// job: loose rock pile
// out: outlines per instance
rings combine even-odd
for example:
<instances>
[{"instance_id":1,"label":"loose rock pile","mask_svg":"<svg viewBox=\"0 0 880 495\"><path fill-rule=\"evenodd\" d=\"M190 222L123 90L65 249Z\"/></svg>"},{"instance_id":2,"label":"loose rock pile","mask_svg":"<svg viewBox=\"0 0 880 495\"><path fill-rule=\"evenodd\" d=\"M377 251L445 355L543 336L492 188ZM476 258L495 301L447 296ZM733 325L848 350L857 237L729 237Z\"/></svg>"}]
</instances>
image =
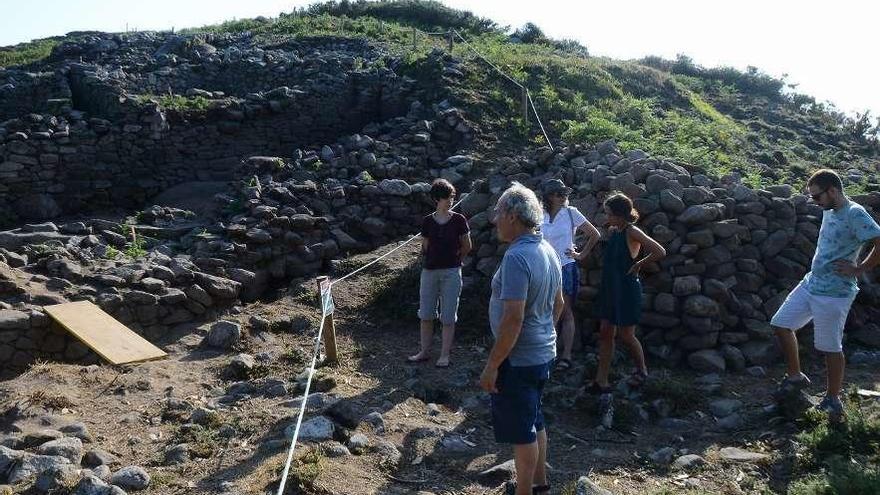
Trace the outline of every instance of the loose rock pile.
<instances>
[{"instance_id":1,"label":"loose rock pile","mask_svg":"<svg viewBox=\"0 0 880 495\"><path fill-rule=\"evenodd\" d=\"M13 434L0 435L0 493L4 493L2 484L8 484L20 491L29 486L37 493L56 493L62 490L73 495L124 495L127 490L137 491L149 487L151 480L146 470L138 466L119 467L120 463L114 454L89 446L95 441L83 423L66 423L51 415L35 419L26 417L13 425Z\"/></svg>"}]
</instances>

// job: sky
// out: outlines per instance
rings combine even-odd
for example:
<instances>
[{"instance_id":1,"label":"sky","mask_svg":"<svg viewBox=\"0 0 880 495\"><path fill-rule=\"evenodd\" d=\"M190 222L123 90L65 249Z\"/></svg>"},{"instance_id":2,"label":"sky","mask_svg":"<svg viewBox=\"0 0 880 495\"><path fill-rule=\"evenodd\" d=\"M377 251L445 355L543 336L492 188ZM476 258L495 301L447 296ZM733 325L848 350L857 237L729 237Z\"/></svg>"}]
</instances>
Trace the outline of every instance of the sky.
<instances>
[{"instance_id":1,"label":"sky","mask_svg":"<svg viewBox=\"0 0 880 495\"><path fill-rule=\"evenodd\" d=\"M732 66L743 70L750 65L776 77L786 74L788 82L797 84L796 91L833 103L848 114L869 109L874 117L880 116L880 44L877 37L880 1L837 0L833 2L808 2L788 0L740 0L733 2L682 0L543 0L536 2L509 0L441 0L446 4L515 28L532 21L552 38L573 38L587 46L591 54L621 59L637 59L651 54L673 59L678 54L686 54L703 67ZM81 30L124 31L128 29L152 30L200 26L237 18L275 15L313 2L293 0L199 0L48 0L24 2L4 0L0 22L0 46Z\"/></svg>"}]
</instances>

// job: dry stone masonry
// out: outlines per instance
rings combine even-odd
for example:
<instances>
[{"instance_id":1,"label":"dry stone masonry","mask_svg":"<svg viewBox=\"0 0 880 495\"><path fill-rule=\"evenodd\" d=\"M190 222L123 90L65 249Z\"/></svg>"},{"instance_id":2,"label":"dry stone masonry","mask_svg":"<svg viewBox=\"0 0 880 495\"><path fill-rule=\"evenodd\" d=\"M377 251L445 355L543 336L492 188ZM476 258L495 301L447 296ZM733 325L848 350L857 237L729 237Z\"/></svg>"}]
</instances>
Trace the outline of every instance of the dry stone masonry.
<instances>
[{"instance_id":1,"label":"dry stone masonry","mask_svg":"<svg viewBox=\"0 0 880 495\"><path fill-rule=\"evenodd\" d=\"M332 269L334 261L416 232L422 217L434 207L427 195L432 178L445 177L467 194L459 209L469 217L476 247L463 268L471 280L490 278L504 252L489 223L492 206L513 179L535 188L546 178L558 177L574 188L572 202L602 227L601 201L612 190L632 196L641 215L640 226L665 246L669 256L644 272L644 316L640 330L651 359L712 372L772 363L777 353L768 320L795 282L809 269L822 211L786 185L753 190L736 176L708 177L692 167L649 156L640 150L621 150L612 142L533 149L487 160L481 157L473 126L455 99L454 90L465 69L454 59L437 50L403 77L402 62L363 41L331 38L306 39L269 46L255 44L248 35L85 34L57 46L46 65L0 72L0 130L0 222L11 229L0 233L0 361L3 367L21 368L36 359L95 360L88 350L51 325L42 306L86 298L148 338L157 339L179 324L218 319L235 304L255 300L268 288ZM153 196L173 186L193 182L227 183L204 214L151 203ZM868 277L851 314L850 339L876 347L880 293L875 274ZM582 266L579 325L588 335L595 325L590 316L600 276L600 247ZM853 198L877 215L880 193ZM91 214L113 208L138 212L132 216Z\"/></svg>"}]
</instances>

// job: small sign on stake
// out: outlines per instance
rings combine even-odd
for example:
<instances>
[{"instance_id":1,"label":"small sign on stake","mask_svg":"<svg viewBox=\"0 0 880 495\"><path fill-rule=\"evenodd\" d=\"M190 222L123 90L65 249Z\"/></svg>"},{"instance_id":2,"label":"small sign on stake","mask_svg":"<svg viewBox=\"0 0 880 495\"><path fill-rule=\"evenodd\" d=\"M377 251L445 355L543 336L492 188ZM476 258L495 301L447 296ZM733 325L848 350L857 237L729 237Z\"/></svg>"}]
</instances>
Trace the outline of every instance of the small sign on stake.
<instances>
[{"instance_id":1,"label":"small sign on stake","mask_svg":"<svg viewBox=\"0 0 880 495\"><path fill-rule=\"evenodd\" d=\"M323 328L321 330L323 335L324 347L326 354L323 364L332 364L338 362L338 357L335 330L335 325L333 315L335 307L332 296L330 279L324 275L316 278L317 286L321 299Z\"/></svg>"},{"instance_id":2,"label":"small sign on stake","mask_svg":"<svg viewBox=\"0 0 880 495\"><path fill-rule=\"evenodd\" d=\"M320 290L322 307L322 316L326 317L333 314L335 307L332 295L330 280L325 278L319 282L320 286Z\"/></svg>"}]
</instances>

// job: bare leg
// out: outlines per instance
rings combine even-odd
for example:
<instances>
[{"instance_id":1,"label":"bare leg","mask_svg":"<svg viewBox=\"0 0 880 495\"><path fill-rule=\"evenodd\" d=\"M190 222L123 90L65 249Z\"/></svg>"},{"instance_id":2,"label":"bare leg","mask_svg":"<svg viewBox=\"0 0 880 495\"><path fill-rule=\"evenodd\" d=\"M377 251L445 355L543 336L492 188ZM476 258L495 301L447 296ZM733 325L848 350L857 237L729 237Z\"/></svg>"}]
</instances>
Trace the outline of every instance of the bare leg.
<instances>
[{"instance_id":1,"label":"bare leg","mask_svg":"<svg viewBox=\"0 0 880 495\"><path fill-rule=\"evenodd\" d=\"M442 343L440 356L436 363L439 366L447 366L450 361L450 355L455 333L455 323L450 325L443 325L442 330Z\"/></svg>"},{"instance_id":2,"label":"bare leg","mask_svg":"<svg viewBox=\"0 0 880 495\"><path fill-rule=\"evenodd\" d=\"M564 293L564 305L559 324L562 343L562 352L561 359L571 360L571 356L575 332L575 324L573 312L573 297Z\"/></svg>"},{"instance_id":3,"label":"bare leg","mask_svg":"<svg viewBox=\"0 0 880 495\"><path fill-rule=\"evenodd\" d=\"M611 363L613 357L614 349L615 327L606 320L602 320L600 324L599 349L599 355L597 371L595 380L598 385L604 388L609 386L609 378Z\"/></svg>"},{"instance_id":4,"label":"bare leg","mask_svg":"<svg viewBox=\"0 0 880 495\"><path fill-rule=\"evenodd\" d=\"M433 338L433 334L434 320L420 320L420 352L415 355L409 357L410 360L422 360L428 357Z\"/></svg>"},{"instance_id":5,"label":"bare leg","mask_svg":"<svg viewBox=\"0 0 880 495\"><path fill-rule=\"evenodd\" d=\"M546 429L537 432L538 456L534 474L533 483L535 485L547 485L546 467L546 463L548 443Z\"/></svg>"},{"instance_id":6,"label":"bare leg","mask_svg":"<svg viewBox=\"0 0 880 495\"><path fill-rule=\"evenodd\" d=\"M786 375L793 378L802 375L799 357L798 344L796 335L794 331L788 329L778 328L774 328L779 346L785 360L787 370Z\"/></svg>"},{"instance_id":7,"label":"bare leg","mask_svg":"<svg viewBox=\"0 0 880 495\"><path fill-rule=\"evenodd\" d=\"M514 445L514 456L516 475L516 495L532 495L533 482L539 457L539 452L538 441L528 444L520 444Z\"/></svg>"},{"instance_id":8,"label":"bare leg","mask_svg":"<svg viewBox=\"0 0 880 495\"><path fill-rule=\"evenodd\" d=\"M845 358L843 352L837 353L826 353L825 357L827 372L827 390L826 395L833 397L839 397L842 389L844 374Z\"/></svg>"},{"instance_id":9,"label":"bare leg","mask_svg":"<svg viewBox=\"0 0 880 495\"><path fill-rule=\"evenodd\" d=\"M626 326L619 329L622 342L623 342L628 349L631 356L638 370L642 371L643 373L647 374L647 368L643 349L640 342L635 335L635 326Z\"/></svg>"}]
</instances>

